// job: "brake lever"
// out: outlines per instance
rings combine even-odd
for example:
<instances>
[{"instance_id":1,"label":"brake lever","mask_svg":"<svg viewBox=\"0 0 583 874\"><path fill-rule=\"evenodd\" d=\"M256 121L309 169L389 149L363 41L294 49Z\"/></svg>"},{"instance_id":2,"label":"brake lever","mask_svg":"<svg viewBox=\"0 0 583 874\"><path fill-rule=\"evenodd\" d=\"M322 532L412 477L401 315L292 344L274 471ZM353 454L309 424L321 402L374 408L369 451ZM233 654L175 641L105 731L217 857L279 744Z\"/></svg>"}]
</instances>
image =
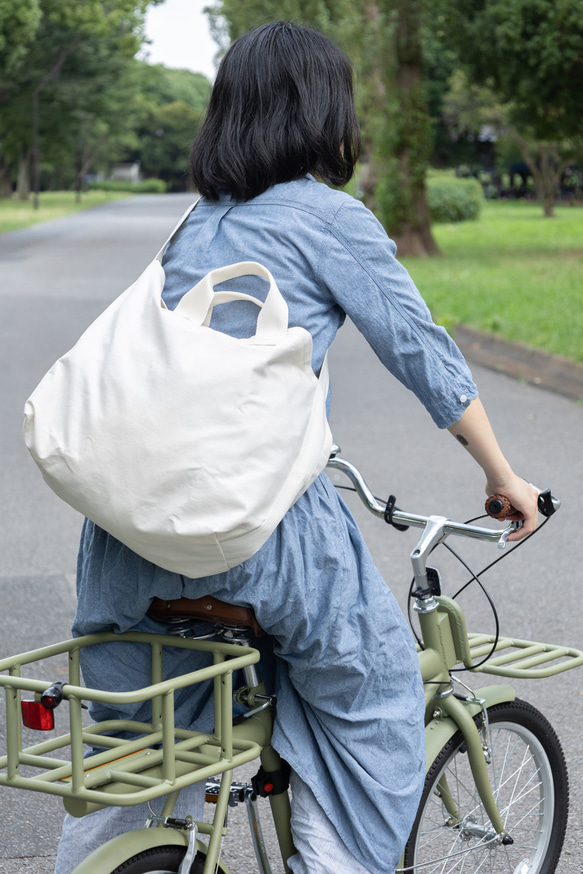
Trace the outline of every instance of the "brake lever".
<instances>
[{"instance_id":1,"label":"brake lever","mask_svg":"<svg viewBox=\"0 0 583 874\"><path fill-rule=\"evenodd\" d=\"M523 521L516 521L511 523L509 527L503 532L498 542L498 549L502 550L505 548L508 537L516 530L520 529L523 525Z\"/></svg>"}]
</instances>

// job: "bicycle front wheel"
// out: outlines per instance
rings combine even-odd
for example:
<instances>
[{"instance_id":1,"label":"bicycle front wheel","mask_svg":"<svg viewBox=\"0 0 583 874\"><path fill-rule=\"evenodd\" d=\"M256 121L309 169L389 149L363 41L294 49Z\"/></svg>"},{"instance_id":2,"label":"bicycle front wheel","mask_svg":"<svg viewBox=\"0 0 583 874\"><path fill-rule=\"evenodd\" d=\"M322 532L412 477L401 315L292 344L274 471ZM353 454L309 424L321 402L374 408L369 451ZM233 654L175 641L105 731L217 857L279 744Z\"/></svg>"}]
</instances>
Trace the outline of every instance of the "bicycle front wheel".
<instances>
[{"instance_id":1,"label":"bicycle front wheel","mask_svg":"<svg viewBox=\"0 0 583 874\"><path fill-rule=\"evenodd\" d=\"M143 851L128 859L117 867L110 874L174 874L178 872L186 851L184 847L170 845L151 848ZM204 856L198 852L190 869L190 874L202 874L204 863Z\"/></svg>"},{"instance_id":2,"label":"bicycle front wheel","mask_svg":"<svg viewBox=\"0 0 583 874\"><path fill-rule=\"evenodd\" d=\"M485 874L553 874L563 845L568 813L568 775L560 741L546 718L528 703L518 700L489 707L490 780L497 806L512 843L502 844L497 842L475 785L461 732L456 733L443 748L428 771L419 809L404 855L405 867L423 874L460 874L466 872Z\"/></svg>"}]
</instances>

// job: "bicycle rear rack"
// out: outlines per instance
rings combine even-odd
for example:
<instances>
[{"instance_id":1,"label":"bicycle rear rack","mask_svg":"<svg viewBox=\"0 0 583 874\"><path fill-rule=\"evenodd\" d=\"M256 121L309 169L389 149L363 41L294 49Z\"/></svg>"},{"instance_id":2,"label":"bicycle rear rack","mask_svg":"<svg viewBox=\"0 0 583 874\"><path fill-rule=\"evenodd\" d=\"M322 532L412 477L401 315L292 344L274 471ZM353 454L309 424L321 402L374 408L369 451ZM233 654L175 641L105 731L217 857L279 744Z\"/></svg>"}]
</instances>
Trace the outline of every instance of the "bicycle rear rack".
<instances>
[{"instance_id":1,"label":"bicycle rear rack","mask_svg":"<svg viewBox=\"0 0 583 874\"><path fill-rule=\"evenodd\" d=\"M457 663L462 664L469 670L516 679L547 678L583 664L583 652L574 648L506 637L496 637L486 634L467 632L464 613L457 601L445 596L436 597L439 612L447 615L453 641ZM488 656L485 662L479 663Z\"/></svg>"},{"instance_id":2,"label":"bicycle rear rack","mask_svg":"<svg viewBox=\"0 0 583 874\"><path fill-rule=\"evenodd\" d=\"M583 664L583 652L573 648L504 637L500 637L496 643L494 652L501 654L490 657L484 664L475 667L475 671L517 679L547 678ZM477 633L468 633L469 651L472 665L490 652L495 641L493 636Z\"/></svg>"},{"instance_id":3,"label":"bicycle rear rack","mask_svg":"<svg viewBox=\"0 0 583 874\"><path fill-rule=\"evenodd\" d=\"M111 802L113 793L116 805L124 806L148 801L236 767L257 757L262 749L256 742L234 738L232 721L232 673L257 662L260 654L253 648L212 641L191 640L168 635L157 635L131 632L122 634L104 633L86 636L22 654L0 661L0 683L5 688L7 753L0 757L0 784L63 797L68 810L78 816ZM69 658L69 680L61 689L69 704L69 733L24 748L20 708L22 693L34 693L38 699L51 683L21 676L23 666L65 655ZM151 649L152 685L128 692L108 692L81 686L79 654L82 648L99 644L125 642L148 644ZM214 684L215 728L212 734L175 728L174 721L174 693L179 689L211 679ZM84 700L114 705L152 701L152 723L144 723L131 720L110 720L83 726ZM203 651L213 656L211 666L163 681L163 650L165 646ZM134 740L111 736L112 732L132 732ZM104 750L86 757L87 749L96 747Z\"/></svg>"}]
</instances>

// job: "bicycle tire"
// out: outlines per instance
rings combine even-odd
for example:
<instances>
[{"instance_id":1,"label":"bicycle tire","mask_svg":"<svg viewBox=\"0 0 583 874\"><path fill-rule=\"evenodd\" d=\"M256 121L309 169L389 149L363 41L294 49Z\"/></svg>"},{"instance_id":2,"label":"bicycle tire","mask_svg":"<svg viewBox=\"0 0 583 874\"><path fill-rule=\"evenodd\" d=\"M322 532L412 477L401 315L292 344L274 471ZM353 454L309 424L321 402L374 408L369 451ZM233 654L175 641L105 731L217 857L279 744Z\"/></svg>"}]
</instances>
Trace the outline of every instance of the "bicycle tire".
<instances>
[{"instance_id":1,"label":"bicycle tire","mask_svg":"<svg viewBox=\"0 0 583 874\"><path fill-rule=\"evenodd\" d=\"M174 874L178 871L187 848L174 845L166 845L145 850L129 858L114 869L110 874ZM190 874L202 874L205 858L202 853L197 853L190 869Z\"/></svg>"},{"instance_id":2,"label":"bicycle tire","mask_svg":"<svg viewBox=\"0 0 583 874\"><path fill-rule=\"evenodd\" d=\"M549 722L535 707L519 699L489 707L491 764L489 770L494 795L506 829L514 843L506 845L494 842L487 834L490 823L479 797L471 772L462 734L458 732L444 746L428 771L418 813L404 853L405 868L428 874L468 871L492 874L554 874L563 845L567 822L569 794L567 767L559 739ZM458 817L453 816L442 803L447 791L457 807ZM444 776L448 785L437 786Z\"/></svg>"}]
</instances>

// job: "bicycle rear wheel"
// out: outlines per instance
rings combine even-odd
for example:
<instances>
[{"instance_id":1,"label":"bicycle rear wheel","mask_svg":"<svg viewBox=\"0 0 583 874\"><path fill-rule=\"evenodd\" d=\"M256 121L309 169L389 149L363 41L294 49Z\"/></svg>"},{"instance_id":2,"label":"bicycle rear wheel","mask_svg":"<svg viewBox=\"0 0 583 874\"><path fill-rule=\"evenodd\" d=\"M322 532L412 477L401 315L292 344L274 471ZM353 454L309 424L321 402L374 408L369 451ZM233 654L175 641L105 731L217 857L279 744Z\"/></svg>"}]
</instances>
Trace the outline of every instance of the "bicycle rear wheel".
<instances>
[{"instance_id":1,"label":"bicycle rear wheel","mask_svg":"<svg viewBox=\"0 0 583 874\"><path fill-rule=\"evenodd\" d=\"M422 874L460 874L465 871L483 874L553 874L563 845L568 813L568 774L560 742L544 715L527 703L518 699L489 708L491 762L489 769L494 796L505 827L512 840L509 844L496 843L490 830L490 822L478 794L471 772L463 737L459 731L444 746L428 771L418 813L404 855L405 867L417 870Z\"/></svg>"},{"instance_id":2,"label":"bicycle rear wheel","mask_svg":"<svg viewBox=\"0 0 583 874\"><path fill-rule=\"evenodd\" d=\"M184 847L169 845L145 850L133 856L114 869L110 874L174 874L178 871L186 851ZM201 853L197 853L190 870L190 874L202 874L205 858Z\"/></svg>"}]
</instances>

